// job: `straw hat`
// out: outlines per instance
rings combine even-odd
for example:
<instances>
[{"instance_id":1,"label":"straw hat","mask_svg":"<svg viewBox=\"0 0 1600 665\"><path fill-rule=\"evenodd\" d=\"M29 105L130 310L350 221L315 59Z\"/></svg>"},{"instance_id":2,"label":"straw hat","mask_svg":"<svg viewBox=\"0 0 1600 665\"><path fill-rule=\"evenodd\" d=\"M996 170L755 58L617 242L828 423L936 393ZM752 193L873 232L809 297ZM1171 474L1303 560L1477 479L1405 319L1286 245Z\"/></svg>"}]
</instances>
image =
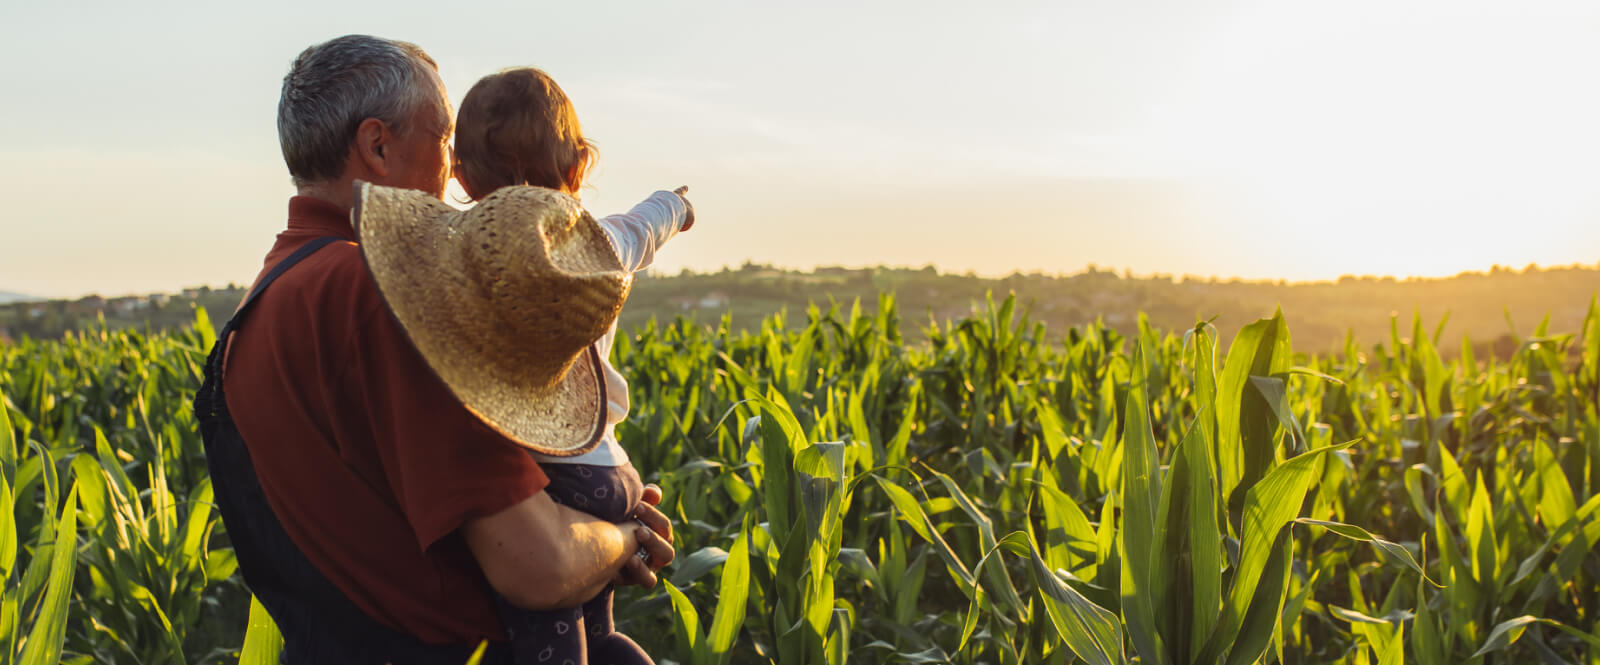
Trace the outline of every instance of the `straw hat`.
<instances>
[{"instance_id":1,"label":"straw hat","mask_svg":"<svg viewBox=\"0 0 1600 665\"><path fill-rule=\"evenodd\" d=\"M525 447L547 455L568 456L590 451L602 437L606 410L604 379L595 342L613 325L632 282L601 226L571 197L550 189L523 186L502 188L462 212L421 191L358 183L354 213L362 254L384 300L420 354L457 398L486 424Z\"/></svg>"}]
</instances>

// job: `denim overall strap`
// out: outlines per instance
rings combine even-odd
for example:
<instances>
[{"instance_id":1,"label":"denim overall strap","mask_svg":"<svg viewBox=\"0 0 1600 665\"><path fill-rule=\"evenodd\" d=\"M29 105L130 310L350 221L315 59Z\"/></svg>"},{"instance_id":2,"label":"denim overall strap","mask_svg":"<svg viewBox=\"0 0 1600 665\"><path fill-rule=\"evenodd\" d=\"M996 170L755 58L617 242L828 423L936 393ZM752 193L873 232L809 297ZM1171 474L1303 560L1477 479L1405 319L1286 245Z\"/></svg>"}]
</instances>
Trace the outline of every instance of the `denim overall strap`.
<instances>
[{"instance_id":1,"label":"denim overall strap","mask_svg":"<svg viewBox=\"0 0 1600 665\"><path fill-rule=\"evenodd\" d=\"M243 320L260 294L285 272L305 258L340 238L331 236L314 239L302 246L268 272L248 295L245 300L225 324L215 341L205 364L202 388L197 393L194 405L197 417L202 421L215 414L218 407L225 409L225 404L221 403L221 366L227 343L232 333Z\"/></svg>"},{"instance_id":2,"label":"denim overall strap","mask_svg":"<svg viewBox=\"0 0 1600 665\"><path fill-rule=\"evenodd\" d=\"M232 334L241 326L256 300L276 279L300 261L340 238L322 237L307 243L269 271L223 328L207 359L202 386L194 401L214 490L214 499L247 586L273 618L284 638L283 662L292 665L320 665L324 663L415 665L462 665L477 645L429 645L378 622L354 604L310 562L288 535L266 500L245 444L229 414L221 379L222 359ZM503 643L491 643L482 663L509 663L508 651Z\"/></svg>"}]
</instances>

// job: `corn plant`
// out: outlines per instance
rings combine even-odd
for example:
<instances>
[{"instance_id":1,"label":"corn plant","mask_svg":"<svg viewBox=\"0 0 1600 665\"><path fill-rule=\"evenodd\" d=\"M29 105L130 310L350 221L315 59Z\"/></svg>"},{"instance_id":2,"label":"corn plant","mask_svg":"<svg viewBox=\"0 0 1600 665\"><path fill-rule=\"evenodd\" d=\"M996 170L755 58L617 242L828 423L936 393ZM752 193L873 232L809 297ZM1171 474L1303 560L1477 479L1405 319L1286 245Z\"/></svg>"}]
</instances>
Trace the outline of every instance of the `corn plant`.
<instances>
[{"instance_id":1,"label":"corn plant","mask_svg":"<svg viewBox=\"0 0 1600 665\"><path fill-rule=\"evenodd\" d=\"M681 554L657 590L623 589L617 602L618 625L660 660L680 663L995 663L1600 663L1600 345L1600 305L1574 333L1532 327L1508 357L1445 356L1439 349L1446 322L1395 324L1386 340L1350 340L1326 353L1295 352L1283 314L1224 331L1209 323L1165 333L1145 322L1046 330L1012 297L976 303L969 317L925 323L918 344L907 344L896 300L887 294L875 304L831 303L767 318L752 332L719 321L653 321L618 336L612 361L631 379L633 411L617 432L647 480L661 484ZM239 581L225 531L210 506L209 483L188 403L214 332L202 311L191 329L167 334L93 329L52 341L24 339L0 351L0 662L276 662L277 634Z\"/></svg>"},{"instance_id":2,"label":"corn plant","mask_svg":"<svg viewBox=\"0 0 1600 665\"><path fill-rule=\"evenodd\" d=\"M61 482L48 451L37 449L38 456L28 458L20 466L4 395L0 392L0 582L0 653L6 662L36 665L55 663L61 660L77 558L76 542L78 495L76 486L62 499L59 491ZM31 547L19 553L18 512L27 515L28 500L36 488L42 500L39 515L32 524L22 520L23 526L34 533Z\"/></svg>"}]
</instances>

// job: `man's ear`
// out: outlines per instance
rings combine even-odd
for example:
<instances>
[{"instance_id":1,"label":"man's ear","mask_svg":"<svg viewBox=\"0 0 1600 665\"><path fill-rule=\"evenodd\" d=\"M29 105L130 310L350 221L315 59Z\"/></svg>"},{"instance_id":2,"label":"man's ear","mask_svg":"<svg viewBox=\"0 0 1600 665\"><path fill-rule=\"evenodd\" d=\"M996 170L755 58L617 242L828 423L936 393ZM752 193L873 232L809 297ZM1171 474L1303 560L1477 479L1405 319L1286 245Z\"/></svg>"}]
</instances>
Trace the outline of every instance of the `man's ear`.
<instances>
[{"instance_id":1,"label":"man's ear","mask_svg":"<svg viewBox=\"0 0 1600 665\"><path fill-rule=\"evenodd\" d=\"M358 126L353 149L357 158L374 177L385 178L390 174L390 166L387 160L387 153L394 149L394 135L383 121L373 118L366 118Z\"/></svg>"}]
</instances>

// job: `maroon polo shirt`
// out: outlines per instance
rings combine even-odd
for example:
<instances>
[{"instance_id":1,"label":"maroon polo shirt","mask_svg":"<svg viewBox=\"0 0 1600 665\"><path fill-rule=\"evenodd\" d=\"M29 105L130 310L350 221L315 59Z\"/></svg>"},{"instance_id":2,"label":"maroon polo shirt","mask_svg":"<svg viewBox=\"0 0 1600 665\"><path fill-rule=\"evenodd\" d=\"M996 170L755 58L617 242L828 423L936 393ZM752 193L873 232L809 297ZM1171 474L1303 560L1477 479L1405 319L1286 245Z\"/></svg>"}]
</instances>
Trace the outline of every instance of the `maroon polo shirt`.
<instances>
[{"instance_id":1,"label":"maroon polo shirt","mask_svg":"<svg viewBox=\"0 0 1600 665\"><path fill-rule=\"evenodd\" d=\"M424 362L386 308L363 261L346 210L317 198L292 197L287 225L266 257L263 274L309 240L330 235L348 240L327 245L282 275L260 298L231 343L225 365L224 388L230 412L246 444L267 500L293 541L325 576L374 619L433 644L505 639L486 580L457 529L469 519L494 514L542 490L549 481L529 454L486 426L462 406Z\"/></svg>"}]
</instances>

